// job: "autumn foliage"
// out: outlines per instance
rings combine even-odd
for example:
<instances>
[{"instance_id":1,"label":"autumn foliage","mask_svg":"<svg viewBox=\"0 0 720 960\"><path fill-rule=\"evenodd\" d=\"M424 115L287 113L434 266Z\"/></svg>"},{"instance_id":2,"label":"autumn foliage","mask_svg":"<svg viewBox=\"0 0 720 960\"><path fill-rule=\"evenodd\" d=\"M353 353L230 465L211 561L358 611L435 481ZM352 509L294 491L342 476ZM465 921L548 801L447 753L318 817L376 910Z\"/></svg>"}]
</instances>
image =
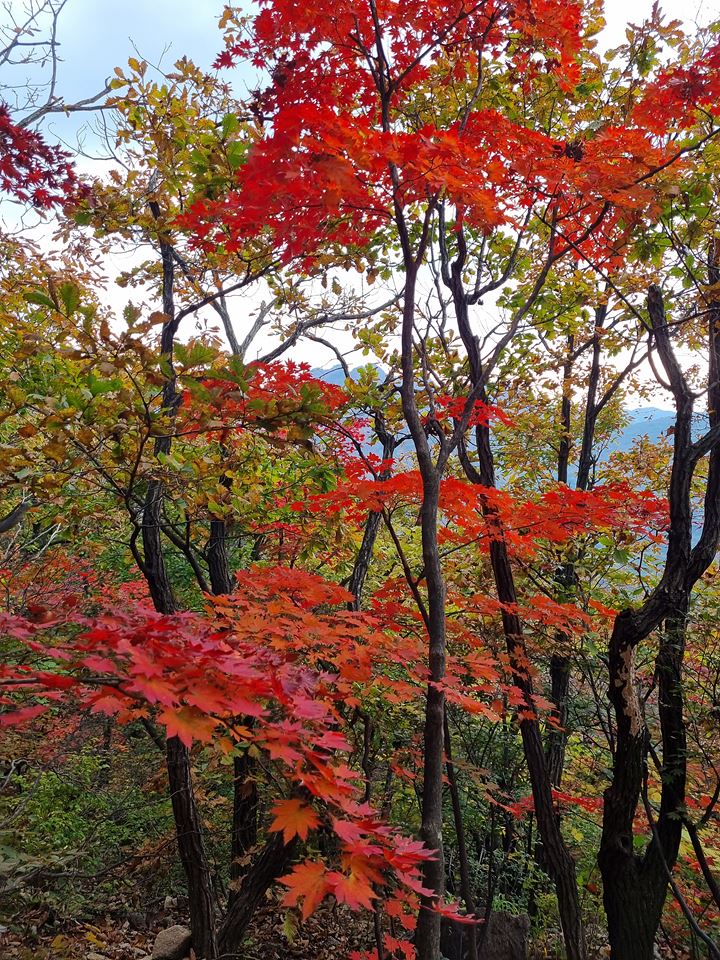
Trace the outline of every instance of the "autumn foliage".
<instances>
[{"instance_id":1,"label":"autumn foliage","mask_svg":"<svg viewBox=\"0 0 720 960\"><path fill-rule=\"evenodd\" d=\"M262 903L285 915L286 936L330 905L368 920L355 960L479 959L497 902L532 915L538 950L583 960L609 945L611 960L649 960L662 930L684 943L685 927L717 957L717 721L718 658L713 626L720 530L720 248L717 201L720 52L715 26L688 38L656 8L617 50L599 55L600 8L594 2L340 2L328 6L261 0L249 16L227 6L212 73L183 58L165 73L134 57L114 74L103 109L112 114L118 162L107 174L82 183L68 153L0 108L0 190L56 220L52 251L3 235L0 441L0 729L21 742L58 721L69 738L102 738L110 768L121 767L138 732L160 751L196 957L238 956ZM632 404L656 390L673 406L664 433L617 449ZM132 254L118 281L131 298L121 316L107 305L103 270L116 254ZM257 74L257 87L240 100L230 82L237 68Z\"/></svg>"}]
</instances>

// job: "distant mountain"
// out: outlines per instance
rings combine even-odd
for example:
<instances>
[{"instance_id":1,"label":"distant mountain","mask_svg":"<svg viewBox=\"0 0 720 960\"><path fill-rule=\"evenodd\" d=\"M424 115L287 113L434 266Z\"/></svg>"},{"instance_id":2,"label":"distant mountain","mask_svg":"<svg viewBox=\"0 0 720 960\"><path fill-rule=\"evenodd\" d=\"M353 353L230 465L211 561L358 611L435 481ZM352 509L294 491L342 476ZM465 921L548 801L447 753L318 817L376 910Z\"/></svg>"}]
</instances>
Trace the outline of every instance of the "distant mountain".
<instances>
[{"instance_id":1,"label":"distant mountain","mask_svg":"<svg viewBox=\"0 0 720 960\"><path fill-rule=\"evenodd\" d=\"M317 368L310 370L313 376L328 383L340 386L344 385L346 378L342 367L338 366L326 368ZM352 379L358 379L358 368L351 368L350 373Z\"/></svg>"},{"instance_id":2,"label":"distant mountain","mask_svg":"<svg viewBox=\"0 0 720 960\"><path fill-rule=\"evenodd\" d=\"M651 442L657 442L663 437L668 435L668 430L674 425L675 417L674 412L654 407L642 407L625 411L629 419L627 424L614 441L612 445L613 449L623 452L629 451L637 439L646 435Z\"/></svg>"},{"instance_id":3,"label":"distant mountain","mask_svg":"<svg viewBox=\"0 0 720 960\"><path fill-rule=\"evenodd\" d=\"M600 458L604 460L611 452L629 452L637 440L646 436L651 443L655 443L668 436L668 431L674 426L675 416L673 411L652 406L627 409L626 414L629 421L608 446ZM312 372L317 378L336 385L344 385L345 375L340 365L334 367L315 369ZM705 414L696 415L695 432L699 436L707 427L707 420ZM349 371L354 380L359 375L356 367Z\"/></svg>"}]
</instances>

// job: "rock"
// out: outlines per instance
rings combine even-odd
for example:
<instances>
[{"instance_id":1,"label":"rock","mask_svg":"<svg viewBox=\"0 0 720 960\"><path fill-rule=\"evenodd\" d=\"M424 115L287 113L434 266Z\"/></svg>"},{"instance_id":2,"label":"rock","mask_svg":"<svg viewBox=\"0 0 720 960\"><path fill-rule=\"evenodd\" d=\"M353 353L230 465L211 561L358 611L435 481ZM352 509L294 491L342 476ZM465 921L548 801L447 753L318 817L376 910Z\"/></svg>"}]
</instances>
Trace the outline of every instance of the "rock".
<instances>
[{"instance_id":1,"label":"rock","mask_svg":"<svg viewBox=\"0 0 720 960\"><path fill-rule=\"evenodd\" d=\"M491 915L485 930L481 924L476 929L476 939L479 947L478 954L480 960L527 960L528 952L528 938L530 927L529 917L525 914L517 916L495 910ZM468 960L468 936L469 928L466 924L443 917L441 924L441 954L448 960Z\"/></svg>"},{"instance_id":2,"label":"rock","mask_svg":"<svg viewBox=\"0 0 720 960\"><path fill-rule=\"evenodd\" d=\"M530 922L528 914L514 915L497 911L491 914L487 927L486 935L480 953L481 960L527 960L528 952L528 940L530 928Z\"/></svg>"},{"instance_id":3,"label":"rock","mask_svg":"<svg viewBox=\"0 0 720 960\"><path fill-rule=\"evenodd\" d=\"M189 952L192 940L191 931L183 925L174 925L161 931L156 937L151 956L153 960L182 960Z\"/></svg>"}]
</instances>

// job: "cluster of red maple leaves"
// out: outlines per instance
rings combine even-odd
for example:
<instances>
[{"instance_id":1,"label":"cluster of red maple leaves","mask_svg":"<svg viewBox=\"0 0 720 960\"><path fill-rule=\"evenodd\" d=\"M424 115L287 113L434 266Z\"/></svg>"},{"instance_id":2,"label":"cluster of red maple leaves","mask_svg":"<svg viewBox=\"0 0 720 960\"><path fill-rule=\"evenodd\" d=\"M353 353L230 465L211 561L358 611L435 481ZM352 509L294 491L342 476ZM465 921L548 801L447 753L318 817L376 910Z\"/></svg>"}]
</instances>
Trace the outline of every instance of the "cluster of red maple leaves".
<instances>
[{"instance_id":1,"label":"cluster of red maple leaves","mask_svg":"<svg viewBox=\"0 0 720 960\"><path fill-rule=\"evenodd\" d=\"M48 144L41 134L32 129L23 127L14 122L7 107L0 102L0 190L20 201L31 203L36 209L45 210L69 200L82 188L73 166L70 155L59 147Z\"/></svg>"}]
</instances>

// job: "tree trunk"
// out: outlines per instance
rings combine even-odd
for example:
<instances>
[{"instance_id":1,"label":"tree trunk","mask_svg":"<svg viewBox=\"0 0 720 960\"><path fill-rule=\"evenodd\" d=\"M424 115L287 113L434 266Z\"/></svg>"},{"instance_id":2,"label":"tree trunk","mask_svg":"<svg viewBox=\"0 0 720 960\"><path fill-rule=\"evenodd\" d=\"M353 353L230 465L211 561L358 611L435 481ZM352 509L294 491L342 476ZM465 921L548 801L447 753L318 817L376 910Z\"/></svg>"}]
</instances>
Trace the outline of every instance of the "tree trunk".
<instances>
[{"instance_id":1,"label":"tree trunk","mask_svg":"<svg viewBox=\"0 0 720 960\"><path fill-rule=\"evenodd\" d=\"M233 758L233 806L230 845L230 888L228 898L228 917L232 913L246 883L252 885L249 875L248 854L258 842L258 796L257 785L253 776L254 762L246 751ZM226 521L214 518L210 524L210 538L208 546L208 568L212 591L215 596L230 594L235 584L230 568L226 537ZM252 717L241 718L242 724L251 728L254 721ZM246 902L240 913L249 911L250 905L246 890Z\"/></svg>"},{"instance_id":2,"label":"tree trunk","mask_svg":"<svg viewBox=\"0 0 720 960\"><path fill-rule=\"evenodd\" d=\"M549 726L546 739L546 756L551 785L557 789L561 786L568 736L569 702L571 671L571 658L562 651L569 646L570 637L559 631L556 637L557 650L551 657L550 672L551 700L554 705L553 716L554 724ZM603 304L595 309L595 328L592 340L592 356L585 407L581 445L575 488L583 491L589 489L592 479L593 451L598 413L597 395L600 375L601 346L600 333L605 321L607 306ZM571 447L570 443L572 406L571 401L573 362L575 343L571 334L567 342L567 355L563 371L563 394L561 404L561 441L559 446L557 478L558 482L567 484ZM575 564L572 558L560 568L556 578L563 602L572 598L567 595L577 583Z\"/></svg>"},{"instance_id":3,"label":"tree trunk","mask_svg":"<svg viewBox=\"0 0 720 960\"><path fill-rule=\"evenodd\" d=\"M656 897L650 897L644 881L641 860L630 855L615 863L616 874L610 890L604 890L604 903L607 919L612 960L652 960L654 953L655 935L658 928L665 896L662 896L659 911Z\"/></svg>"},{"instance_id":4,"label":"tree trunk","mask_svg":"<svg viewBox=\"0 0 720 960\"><path fill-rule=\"evenodd\" d=\"M271 884L286 871L294 855L297 844L295 840L286 845L281 833L275 833L267 842L264 848L252 865L228 909L228 913L219 933L219 956L224 960L243 957L241 947L242 943L254 913Z\"/></svg>"},{"instance_id":5,"label":"tree trunk","mask_svg":"<svg viewBox=\"0 0 720 960\"><path fill-rule=\"evenodd\" d=\"M219 519L212 519L210 523L210 535L207 552L208 571L213 595L231 594L234 584L230 570L226 534L226 521Z\"/></svg>"},{"instance_id":6,"label":"tree trunk","mask_svg":"<svg viewBox=\"0 0 720 960\"><path fill-rule=\"evenodd\" d=\"M434 892L437 897L443 897L445 889L445 867L442 835L445 695L441 685L445 675L445 588L442 576L437 539L437 518L439 494L439 479L433 486L425 485L421 515L424 566L428 587L429 683L426 695L425 723L423 737L424 753L421 838L428 848L437 852L434 860L425 861L423 869L423 885ZM418 960L438 960L440 945L440 915L425 903L419 915L416 939Z\"/></svg>"},{"instance_id":7,"label":"tree trunk","mask_svg":"<svg viewBox=\"0 0 720 960\"><path fill-rule=\"evenodd\" d=\"M619 618L611 643L610 669L618 692L613 701L616 712L622 702L622 721L618 720L618 750L615 760L613 784L605 793L606 805L599 862L603 879L604 900L613 960L652 960L655 940L668 891L668 873L675 865L679 851L685 802L686 766L686 736L683 713L682 664L684 652L688 598L686 596L666 623L656 663L660 718L663 746L661 799L656 831L643 856L634 853L633 826L634 815L647 773L647 733L633 678L634 650L631 633L623 639L624 624L631 620Z\"/></svg>"},{"instance_id":8,"label":"tree trunk","mask_svg":"<svg viewBox=\"0 0 720 960\"><path fill-rule=\"evenodd\" d=\"M461 892L468 915L473 916L476 911L470 875L465 833L456 774L452 756L452 744L446 708L444 723L444 733L447 775L450 792L458 849ZM469 924L465 933L468 949L468 960L478 960L477 928L475 924Z\"/></svg>"},{"instance_id":9,"label":"tree trunk","mask_svg":"<svg viewBox=\"0 0 720 960\"><path fill-rule=\"evenodd\" d=\"M560 788L564 769L565 756L568 734L567 730L570 682L570 657L557 652L552 654L550 668L552 712L553 724L548 726L546 741L546 754L548 773L552 787ZM564 642L568 639L564 634L560 634L558 639Z\"/></svg>"},{"instance_id":10,"label":"tree trunk","mask_svg":"<svg viewBox=\"0 0 720 960\"><path fill-rule=\"evenodd\" d=\"M382 511L371 511L368 516L360 549L358 553L348 585L349 592L353 594L354 599L350 604L351 609L360 611L362 604L362 595L365 582L373 555L376 541L382 521ZM386 461L392 457L397 445L397 439L388 432L383 416L378 412L375 416L375 427L376 433L383 446L382 459ZM378 476L378 480L383 481L390 477L390 469L385 469Z\"/></svg>"},{"instance_id":11,"label":"tree trunk","mask_svg":"<svg viewBox=\"0 0 720 960\"><path fill-rule=\"evenodd\" d=\"M236 756L233 761L233 809L230 874L231 886L229 899L231 903L235 898L239 889L239 883L247 868L247 864L243 863L249 852L257 843L258 835L258 791L252 772L254 763L245 751L241 756Z\"/></svg>"},{"instance_id":12,"label":"tree trunk","mask_svg":"<svg viewBox=\"0 0 720 960\"><path fill-rule=\"evenodd\" d=\"M403 410L415 447L423 485L423 497L420 515L421 524L423 568L427 587L427 609L424 614L428 638L429 683L427 688L423 744L424 752L421 837L426 846L435 851L435 858L423 863L423 885L433 894L422 898L415 939L418 960L438 960L440 953L440 914L432 908L436 900L443 897L445 890L445 866L442 836L445 696L441 685L445 675L446 624L445 619L445 589L437 535L440 483L445 462L435 462L416 403L413 362L414 354L413 340L416 279L416 268L406 253L402 335L402 382L401 395Z\"/></svg>"},{"instance_id":13,"label":"tree trunk","mask_svg":"<svg viewBox=\"0 0 720 960\"><path fill-rule=\"evenodd\" d=\"M211 872L205 850L201 822L193 788L189 749L176 737L169 737L166 746L166 760L178 848L188 887L189 908L194 950L200 960L213 960L217 955L215 935L215 903ZM150 480L146 494L142 521L143 571L156 609L159 613L172 614L178 609L165 564L161 527L164 493L164 485L161 480ZM174 308L174 271L172 247L161 233L159 239L163 270L162 291L165 319L161 336L161 351L171 367L163 388L163 409L170 418L174 418L178 401L175 377L172 368L172 354L177 326ZM169 453L172 442L169 432L155 442L155 453ZM157 221L160 217L160 210L156 202L151 202L150 209Z\"/></svg>"},{"instance_id":14,"label":"tree trunk","mask_svg":"<svg viewBox=\"0 0 720 960\"><path fill-rule=\"evenodd\" d=\"M194 794L188 750L176 736L167 739L167 767L180 856L188 884L190 923L193 939L193 948L199 960L213 960L217 955L215 935L215 900L211 876L204 847L203 834Z\"/></svg>"},{"instance_id":15,"label":"tree trunk","mask_svg":"<svg viewBox=\"0 0 720 960\"><path fill-rule=\"evenodd\" d=\"M710 302L708 409L711 429L700 442L692 440L693 396L674 354L660 288L649 288L648 309L652 333L674 398L676 411L672 470L668 497L670 516L665 564L660 582L640 608L623 610L616 618L609 646L609 693L616 721L616 745L612 780L605 793L602 836L598 862L601 870L612 960L652 960L654 940L666 898L669 878L678 856L685 802L686 738L683 710L682 671L687 615L692 589L714 558L720 537L720 452L715 434L720 418L720 386L717 375L720 346L720 319L713 291ZM660 810L656 827L643 857L634 852L633 826L636 810L645 785L648 737L634 676L636 649L665 620L666 628L660 639L656 667L663 748ZM696 465L703 451L710 454L704 501L703 528L694 547L690 492ZM718 243L712 243L710 254L709 282L713 290L717 279Z\"/></svg>"},{"instance_id":16,"label":"tree trunk","mask_svg":"<svg viewBox=\"0 0 720 960\"><path fill-rule=\"evenodd\" d=\"M498 598L507 607L502 616L503 630L515 685L524 697L523 718L520 723L523 748L531 784L538 829L543 845L543 856L549 873L555 884L561 923L568 960L585 960L586 950L574 862L564 842L552 800L552 786L544 751L540 721L534 703L532 682L527 666L529 661L520 618L507 610L516 608L517 598L512 566L502 532L502 522L491 502L484 499L483 512L492 522L495 533L490 543L490 560ZM472 334L468 317L468 305L462 282L463 256L453 262L450 283L460 335L468 353L472 386L479 400L487 403L485 377L477 342ZM495 487L494 464L488 425L479 425L475 430L478 461L478 469L472 464L464 447L460 448L462 465L470 482L491 488Z\"/></svg>"},{"instance_id":17,"label":"tree trunk","mask_svg":"<svg viewBox=\"0 0 720 960\"><path fill-rule=\"evenodd\" d=\"M570 637L559 630L556 635L557 650L552 654L550 668L551 701L554 706L552 717L553 723L548 725L546 737L546 758L551 784L556 788L560 786L564 765L567 740L568 700L570 684L570 656L562 651L568 648ZM562 393L560 417L561 434L558 450L557 479L559 483L567 484L571 449L572 405L571 400L573 365L574 338L571 333L567 339L567 351L563 370ZM565 563L558 570L555 578L561 595L560 599L565 601L568 590L575 583L575 573L572 563Z\"/></svg>"}]
</instances>

